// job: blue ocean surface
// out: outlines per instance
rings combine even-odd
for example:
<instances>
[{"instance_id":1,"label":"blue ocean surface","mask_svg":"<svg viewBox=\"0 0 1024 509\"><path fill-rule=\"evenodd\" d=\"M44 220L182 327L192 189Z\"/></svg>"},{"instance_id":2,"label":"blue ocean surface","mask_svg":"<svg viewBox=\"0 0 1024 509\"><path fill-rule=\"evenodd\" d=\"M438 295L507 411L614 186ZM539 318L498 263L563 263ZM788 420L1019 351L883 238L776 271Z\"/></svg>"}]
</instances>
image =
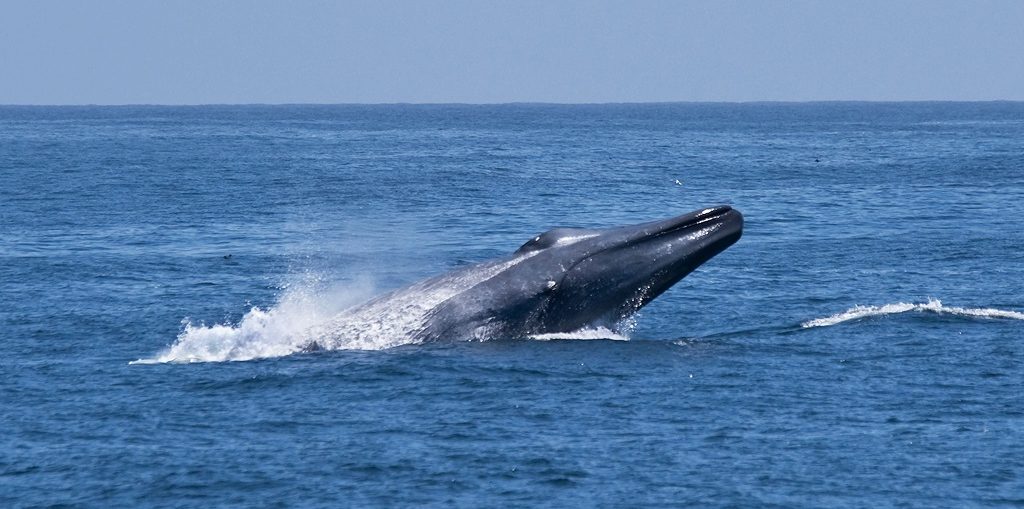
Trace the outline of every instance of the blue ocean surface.
<instances>
[{"instance_id":1,"label":"blue ocean surface","mask_svg":"<svg viewBox=\"0 0 1024 509\"><path fill-rule=\"evenodd\" d=\"M988 103L831 103L775 104L0 107L0 507L694 507L1024 506L1024 103ZM375 294L468 264L509 254L531 237L556 226L605 227L659 219L718 204L731 204L747 218L743 238L614 330L595 329L554 337L418 343L389 334L386 320L376 338L306 353L300 347L302 332Z\"/></svg>"}]
</instances>

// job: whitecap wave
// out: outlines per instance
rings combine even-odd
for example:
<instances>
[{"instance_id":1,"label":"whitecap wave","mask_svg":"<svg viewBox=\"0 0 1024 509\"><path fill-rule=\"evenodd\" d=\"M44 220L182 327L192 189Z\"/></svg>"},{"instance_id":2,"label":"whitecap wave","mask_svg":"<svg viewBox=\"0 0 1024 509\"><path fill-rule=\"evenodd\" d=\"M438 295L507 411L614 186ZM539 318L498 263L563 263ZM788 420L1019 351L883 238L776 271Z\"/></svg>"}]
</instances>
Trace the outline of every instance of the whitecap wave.
<instances>
[{"instance_id":1,"label":"whitecap wave","mask_svg":"<svg viewBox=\"0 0 1024 509\"><path fill-rule=\"evenodd\" d=\"M630 339L622 334L605 327L595 327L593 328L585 328L571 332L538 334L530 336L530 339L543 341L558 340L611 340L626 341Z\"/></svg>"},{"instance_id":2,"label":"whitecap wave","mask_svg":"<svg viewBox=\"0 0 1024 509\"><path fill-rule=\"evenodd\" d=\"M908 303L902 302L877 306L856 306L843 312L826 317L810 320L802 323L801 327L806 328L830 326L849 321L874 316L897 314L909 312L922 312L984 318L998 318L1024 320L1024 313L1016 311L990 308L970 308L946 306L936 299L930 299L925 303Z\"/></svg>"}]
</instances>

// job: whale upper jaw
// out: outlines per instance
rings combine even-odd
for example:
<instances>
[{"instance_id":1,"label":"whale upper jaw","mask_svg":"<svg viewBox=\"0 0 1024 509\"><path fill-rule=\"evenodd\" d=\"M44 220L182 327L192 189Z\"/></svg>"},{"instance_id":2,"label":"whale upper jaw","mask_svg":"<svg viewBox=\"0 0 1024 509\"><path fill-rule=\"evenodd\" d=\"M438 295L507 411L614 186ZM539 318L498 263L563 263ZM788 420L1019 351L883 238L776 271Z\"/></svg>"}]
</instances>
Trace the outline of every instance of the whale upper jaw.
<instances>
[{"instance_id":1,"label":"whale upper jaw","mask_svg":"<svg viewBox=\"0 0 1024 509\"><path fill-rule=\"evenodd\" d=\"M689 267L687 273L733 244L742 236L744 221L741 213L729 206L724 205L704 209L662 220L610 229L603 236L610 237L598 250L588 254L587 258L593 258L605 253L623 253L639 262L650 262L655 265L667 262L674 265L685 261Z\"/></svg>"},{"instance_id":2,"label":"whale upper jaw","mask_svg":"<svg viewBox=\"0 0 1024 509\"><path fill-rule=\"evenodd\" d=\"M675 230L694 227L719 220L724 220L728 216L735 216L742 221L742 215L730 206L726 205L721 205L684 214L670 218L641 224L632 226L627 226L622 228L638 228L646 231L650 230L655 234L661 234L668 233Z\"/></svg>"}]
</instances>

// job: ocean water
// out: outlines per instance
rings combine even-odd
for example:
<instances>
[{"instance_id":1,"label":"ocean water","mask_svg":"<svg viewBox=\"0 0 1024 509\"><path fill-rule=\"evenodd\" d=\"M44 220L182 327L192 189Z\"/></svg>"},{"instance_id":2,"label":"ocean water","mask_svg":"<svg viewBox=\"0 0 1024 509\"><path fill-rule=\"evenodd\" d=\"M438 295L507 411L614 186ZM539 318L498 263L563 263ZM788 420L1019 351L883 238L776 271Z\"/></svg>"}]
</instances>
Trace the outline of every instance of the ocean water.
<instances>
[{"instance_id":1,"label":"ocean water","mask_svg":"<svg viewBox=\"0 0 1024 509\"><path fill-rule=\"evenodd\" d=\"M522 507L805 506L996 507L1024 505L1024 103L821 103L817 104L727 104L423 106L0 107L0 506L7 507ZM552 337L414 344L383 329L369 340L314 352L296 351L303 331L378 293L467 264L508 254L534 235L556 226L603 227L658 219L717 204L731 204L746 215L745 236L616 330L588 330Z\"/></svg>"}]
</instances>

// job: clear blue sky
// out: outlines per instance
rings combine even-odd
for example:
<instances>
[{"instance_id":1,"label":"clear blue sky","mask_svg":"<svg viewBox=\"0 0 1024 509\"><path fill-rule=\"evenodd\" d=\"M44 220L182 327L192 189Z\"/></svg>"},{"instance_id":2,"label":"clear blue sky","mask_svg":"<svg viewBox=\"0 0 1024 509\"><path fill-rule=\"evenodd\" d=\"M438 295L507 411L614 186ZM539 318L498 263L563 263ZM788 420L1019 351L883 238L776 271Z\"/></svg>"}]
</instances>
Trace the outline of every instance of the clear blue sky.
<instances>
[{"instance_id":1,"label":"clear blue sky","mask_svg":"<svg viewBox=\"0 0 1024 509\"><path fill-rule=\"evenodd\" d=\"M87 1L3 0L0 4L0 104L112 104L466 102L594 102L816 100L1024 100L1024 0L918 1L537 1L205 1L93 0Z\"/></svg>"}]
</instances>

